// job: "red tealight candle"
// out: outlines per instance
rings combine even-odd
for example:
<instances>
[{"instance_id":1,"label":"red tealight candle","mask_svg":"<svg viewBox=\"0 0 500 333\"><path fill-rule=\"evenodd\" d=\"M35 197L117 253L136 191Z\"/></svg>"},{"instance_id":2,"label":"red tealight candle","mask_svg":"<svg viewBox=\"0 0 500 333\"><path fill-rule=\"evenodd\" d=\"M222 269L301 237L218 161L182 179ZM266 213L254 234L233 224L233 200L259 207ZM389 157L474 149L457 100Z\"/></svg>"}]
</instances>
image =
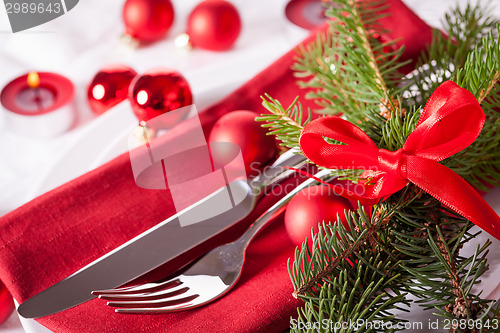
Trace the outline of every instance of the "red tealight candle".
<instances>
[{"instance_id":1,"label":"red tealight candle","mask_svg":"<svg viewBox=\"0 0 500 333\"><path fill-rule=\"evenodd\" d=\"M70 128L73 122L73 109L71 106L74 96L74 86L70 80L60 75L53 73L40 73L32 72L15 79L5 86L0 95L0 102L7 112L5 118L7 127L30 136L42 136L47 137L59 134Z\"/></svg>"},{"instance_id":2,"label":"red tealight candle","mask_svg":"<svg viewBox=\"0 0 500 333\"><path fill-rule=\"evenodd\" d=\"M38 73L34 72L28 73L27 80L26 79L29 88L23 89L16 98L16 103L18 107L24 110L31 112L36 112L45 109L50 108L54 103L55 97L53 92L51 89L44 87L40 87L40 79Z\"/></svg>"}]
</instances>

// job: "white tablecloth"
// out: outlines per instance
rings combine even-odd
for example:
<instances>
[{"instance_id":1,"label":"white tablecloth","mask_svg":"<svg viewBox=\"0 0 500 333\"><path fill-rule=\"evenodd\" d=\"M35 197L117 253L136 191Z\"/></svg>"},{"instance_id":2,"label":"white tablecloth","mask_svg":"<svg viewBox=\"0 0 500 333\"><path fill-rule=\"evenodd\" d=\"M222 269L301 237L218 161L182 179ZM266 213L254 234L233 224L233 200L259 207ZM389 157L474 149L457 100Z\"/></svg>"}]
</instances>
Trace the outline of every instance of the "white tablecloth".
<instances>
[{"instance_id":1,"label":"white tablecloth","mask_svg":"<svg viewBox=\"0 0 500 333\"><path fill-rule=\"evenodd\" d=\"M16 34L11 33L4 7L0 5L0 89L14 78L31 70L56 72L66 76L74 82L77 89L76 104L79 117L77 127L71 131L58 137L43 140L24 137L6 128L0 111L0 216L12 210L47 190L78 175L82 170L72 172L71 166L54 182L46 177L52 177L54 169L68 158L68 148L75 147L90 133L97 133L92 145L80 146L85 148L78 152L83 164L94 161L105 143L99 143L99 133L106 133L102 130L92 131L97 124L102 127L105 120L96 120L86 103L86 86L101 66L114 62L127 63L140 73L152 67L163 66L177 69L188 79L196 97L211 89L246 81L263 69L299 42L307 34L297 28L291 28L284 16L285 0L232 0L239 10L243 21L243 31L234 49L227 52L213 52L197 50L187 53L175 48L173 44L174 37L185 30L186 17L199 0L173 0L176 11L175 23L167 38L150 46L127 52L121 47L118 38L124 32L121 17L122 0L81 0L77 6L65 15L44 25ZM438 26L445 11L454 5L456 1L414 0L404 1L431 25ZM0 333L25 332L15 314L0 329ZM43 332L43 327L29 324L24 328L30 332ZM500 17L500 8L495 8L495 14ZM198 110L205 107L197 103ZM462 5L468 0L459 0Z\"/></svg>"}]
</instances>

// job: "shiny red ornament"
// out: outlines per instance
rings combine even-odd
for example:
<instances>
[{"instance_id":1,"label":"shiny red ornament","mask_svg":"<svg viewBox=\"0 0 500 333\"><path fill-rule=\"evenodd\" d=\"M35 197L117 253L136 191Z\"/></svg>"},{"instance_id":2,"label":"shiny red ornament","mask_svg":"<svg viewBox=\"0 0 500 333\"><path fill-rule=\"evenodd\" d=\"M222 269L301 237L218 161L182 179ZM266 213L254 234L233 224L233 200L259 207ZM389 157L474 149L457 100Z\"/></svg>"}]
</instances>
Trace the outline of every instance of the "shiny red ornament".
<instances>
[{"instance_id":1,"label":"shiny red ornament","mask_svg":"<svg viewBox=\"0 0 500 333\"><path fill-rule=\"evenodd\" d=\"M193 104L193 99L191 89L187 81L181 74L176 71L164 68L156 68L136 77L130 85L129 97L133 111L140 122L149 120L166 113Z\"/></svg>"},{"instance_id":2,"label":"shiny red ornament","mask_svg":"<svg viewBox=\"0 0 500 333\"><path fill-rule=\"evenodd\" d=\"M88 88L87 99L90 106L93 112L98 115L103 113L128 98L129 85L137 74L132 68L124 65L110 65L100 70L94 77Z\"/></svg>"},{"instance_id":3,"label":"shiny red ornament","mask_svg":"<svg viewBox=\"0 0 500 333\"><path fill-rule=\"evenodd\" d=\"M267 130L254 120L260 115L252 111L239 110L228 113L221 117L215 124L209 136L209 142L230 142L238 145L241 149L246 171L248 176L255 176L261 169L261 168L278 154L277 143L273 136L267 135Z\"/></svg>"},{"instance_id":4,"label":"shiny red ornament","mask_svg":"<svg viewBox=\"0 0 500 333\"><path fill-rule=\"evenodd\" d=\"M6 287L5 287L1 281L0 282L0 324L4 323L9 317L13 311L14 309L14 304L13 299Z\"/></svg>"},{"instance_id":5,"label":"shiny red ornament","mask_svg":"<svg viewBox=\"0 0 500 333\"><path fill-rule=\"evenodd\" d=\"M174 20L174 8L170 0L127 0L123 8L122 16L126 29L125 33L131 37L141 42L152 42L163 38L169 30Z\"/></svg>"},{"instance_id":6,"label":"shiny red ornament","mask_svg":"<svg viewBox=\"0 0 500 333\"><path fill-rule=\"evenodd\" d=\"M222 0L205 0L196 6L191 13L188 19L187 33L193 46L215 51L221 51L229 49L236 42L241 30L241 18L236 8L230 2Z\"/></svg>"},{"instance_id":7,"label":"shiny red ornament","mask_svg":"<svg viewBox=\"0 0 500 333\"><path fill-rule=\"evenodd\" d=\"M318 233L318 224L325 221L325 223L337 221L337 213L347 229L348 225L345 216L345 210L354 210L349 200L334 193L332 189L324 185L318 185L304 189L295 195L289 203L285 213L284 220L286 230L291 240L296 246L300 246L307 237L309 246L312 246L311 229Z\"/></svg>"}]
</instances>

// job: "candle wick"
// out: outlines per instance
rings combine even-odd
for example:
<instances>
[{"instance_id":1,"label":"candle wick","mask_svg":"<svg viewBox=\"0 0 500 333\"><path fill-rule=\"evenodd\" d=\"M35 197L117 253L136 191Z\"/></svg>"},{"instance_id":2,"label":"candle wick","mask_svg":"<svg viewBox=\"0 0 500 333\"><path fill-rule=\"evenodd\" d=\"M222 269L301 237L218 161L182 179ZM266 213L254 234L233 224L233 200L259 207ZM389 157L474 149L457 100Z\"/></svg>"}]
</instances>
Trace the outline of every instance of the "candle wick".
<instances>
[{"instance_id":1,"label":"candle wick","mask_svg":"<svg viewBox=\"0 0 500 333\"><path fill-rule=\"evenodd\" d=\"M34 87L36 88L32 88L35 96L35 102L39 111L43 109L43 105L42 100L39 89L38 87Z\"/></svg>"}]
</instances>

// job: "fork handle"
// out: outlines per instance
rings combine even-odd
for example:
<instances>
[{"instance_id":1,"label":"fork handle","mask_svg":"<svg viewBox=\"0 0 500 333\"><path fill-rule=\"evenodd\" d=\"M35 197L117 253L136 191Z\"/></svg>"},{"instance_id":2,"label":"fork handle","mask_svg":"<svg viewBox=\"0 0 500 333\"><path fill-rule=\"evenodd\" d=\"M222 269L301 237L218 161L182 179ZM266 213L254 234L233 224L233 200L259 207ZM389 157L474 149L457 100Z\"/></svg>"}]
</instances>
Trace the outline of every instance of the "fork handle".
<instances>
[{"instance_id":1,"label":"fork handle","mask_svg":"<svg viewBox=\"0 0 500 333\"><path fill-rule=\"evenodd\" d=\"M286 207L286 204L290 201L293 196L303 189L317 183L316 179L310 178L303 182L294 189L270 208L256 220L254 222L245 232L240 238L235 241L240 243L245 249L259 232L265 226L277 216L283 212ZM330 180L332 179L330 170L324 169L315 174L317 178Z\"/></svg>"},{"instance_id":2,"label":"fork handle","mask_svg":"<svg viewBox=\"0 0 500 333\"><path fill-rule=\"evenodd\" d=\"M249 184L257 195L262 194L264 189L275 184L280 182L295 172L294 170L287 169L287 167L292 167L298 169L302 168L306 164L307 160L304 156L300 154L300 150L292 148L283 154L270 166L266 168L255 178L251 180Z\"/></svg>"}]
</instances>

